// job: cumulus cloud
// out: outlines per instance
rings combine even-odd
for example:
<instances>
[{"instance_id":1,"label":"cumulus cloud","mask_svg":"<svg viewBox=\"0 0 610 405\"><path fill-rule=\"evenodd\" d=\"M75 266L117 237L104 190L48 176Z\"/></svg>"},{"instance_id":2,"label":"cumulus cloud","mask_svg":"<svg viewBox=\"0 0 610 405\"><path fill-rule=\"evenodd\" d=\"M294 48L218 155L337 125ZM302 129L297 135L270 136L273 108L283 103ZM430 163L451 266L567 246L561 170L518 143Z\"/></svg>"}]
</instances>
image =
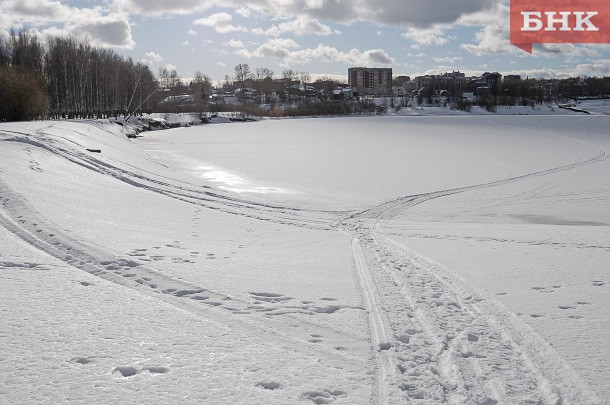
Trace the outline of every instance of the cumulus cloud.
<instances>
[{"instance_id":1,"label":"cumulus cloud","mask_svg":"<svg viewBox=\"0 0 610 405\"><path fill-rule=\"evenodd\" d=\"M145 54L145 59L150 61L151 62L158 63L163 61L164 59L165 58L161 55L155 52L152 51Z\"/></svg>"},{"instance_id":2,"label":"cumulus cloud","mask_svg":"<svg viewBox=\"0 0 610 405\"><path fill-rule=\"evenodd\" d=\"M42 22L62 22L70 20L70 14L75 13L82 15L86 13L81 10L64 5L58 1L38 0L8 0L0 6L3 13L9 13L10 17L15 21ZM91 10L92 14L97 14L95 11Z\"/></svg>"},{"instance_id":3,"label":"cumulus cloud","mask_svg":"<svg viewBox=\"0 0 610 405\"><path fill-rule=\"evenodd\" d=\"M301 46L293 40L291 39L276 38L268 41L267 42L268 45L276 46L280 46L286 48L300 48Z\"/></svg>"},{"instance_id":4,"label":"cumulus cloud","mask_svg":"<svg viewBox=\"0 0 610 405\"><path fill-rule=\"evenodd\" d=\"M458 24L466 26L479 27L483 27L475 33L475 43L461 44L462 48L477 56L492 54L507 53L517 54L523 52L510 44L510 10L507 4L497 4L495 8L486 12L481 12L460 18Z\"/></svg>"},{"instance_id":5,"label":"cumulus cloud","mask_svg":"<svg viewBox=\"0 0 610 405\"><path fill-rule=\"evenodd\" d=\"M449 6L446 0L428 0L424 2L420 0L377 0L373 2L366 0L253 0L226 0L222 5L236 9L241 16L249 17L252 12L281 19L292 19L306 16L315 19L346 23L359 21L372 22L380 24L408 27L429 27L439 24L449 24L453 23L463 16L486 10L497 4L497 0L452 0ZM202 11L218 5L214 0L182 0L178 2L168 2L164 0L114 0L114 4L120 9L132 13L147 15L178 14L188 14Z\"/></svg>"},{"instance_id":6,"label":"cumulus cloud","mask_svg":"<svg viewBox=\"0 0 610 405\"><path fill-rule=\"evenodd\" d=\"M206 0L183 0L171 2L164 0L114 0L113 2L115 6L120 10L128 13L141 15L156 16L167 14L175 14L182 15L203 11L214 5L212 1Z\"/></svg>"},{"instance_id":7,"label":"cumulus cloud","mask_svg":"<svg viewBox=\"0 0 610 405\"><path fill-rule=\"evenodd\" d=\"M135 44L132 38L131 29L129 22L126 18L109 16L107 17L101 17L97 19L74 25L71 31L86 35L94 45L106 47L133 48Z\"/></svg>"},{"instance_id":8,"label":"cumulus cloud","mask_svg":"<svg viewBox=\"0 0 610 405\"><path fill-rule=\"evenodd\" d=\"M302 16L298 18L290 21L281 23L264 31L258 31L258 32L268 36L277 37L286 33L290 33L299 36L308 35L327 36L333 33L332 29L328 26L321 23L317 20L307 16Z\"/></svg>"},{"instance_id":9,"label":"cumulus cloud","mask_svg":"<svg viewBox=\"0 0 610 405\"><path fill-rule=\"evenodd\" d=\"M395 60L382 49L376 49L361 51L357 49L353 49L348 52L342 52L336 48L327 46L320 44L315 48L299 49L293 49L299 47L293 40L272 40L253 50L241 49L236 53L245 58L271 58L279 60L281 64L285 66L302 64L306 64L313 60L320 62L331 63L336 62L351 65L390 65L395 64Z\"/></svg>"},{"instance_id":10,"label":"cumulus cloud","mask_svg":"<svg viewBox=\"0 0 610 405\"><path fill-rule=\"evenodd\" d=\"M247 7L240 7L235 10L236 14L237 14L245 18L247 18L251 17L252 13L252 10Z\"/></svg>"},{"instance_id":11,"label":"cumulus cloud","mask_svg":"<svg viewBox=\"0 0 610 405\"><path fill-rule=\"evenodd\" d=\"M449 41L452 38L444 35L443 29L439 26L435 26L427 29L409 28L402 36L413 41L418 45L423 46L438 45L442 45Z\"/></svg>"},{"instance_id":12,"label":"cumulus cloud","mask_svg":"<svg viewBox=\"0 0 610 405\"><path fill-rule=\"evenodd\" d=\"M214 28L216 32L221 33L242 32L246 32L249 30L245 27L241 26L235 26L231 24L233 18L230 14L223 12L219 12L211 15L205 18L197 19L192 24Z\"/></svg>"},{"instance_id":13,"label":"cumulus cloud","mask_svg":"<svg viewBox=\"0 0 610 405\"><path fill-rule=\"evenodd\" d=\"M239 49L244 48L244 45L242 41L232 39L229 41L224 43L224 45L233 48L237 48Z\"/></svg>"},{"instance_id":14,"label":"cumulus cloud","mask_svg":"<svg viewBox=\"0 0 610 405\"><path fill-rule=\"evenodd\" d=\"M61 35L78 34L87 38L95 45L104 47L133 48L135 44L132 37L131 25L127 16L119 13L109 13L101 7L87 8L72 7L55 0L8 0L0 3L0 14L4 16L5 22L2 24L17 28L28 26L35 26L36 31L44 35Z\"/></svg>"},{"instance_id":15,"label":"cumulus cloud","mask_svg":"<svg viewBox=\"0 0 610 405\"><path fill-rule=\"evenodd\" d=\"M373 21L384 24L421 27L429 27L441 24L450 24L455 22L461 17L488 9L496 2L489 0L453 0L449 3L445 0L377 0L374 2L366 2L365 15L370 13Z\"/></svg>"},{"instance_id":16,"label":"cumulus cloud","mask_svg":"<svg viewBox=\"0 0 610 405\"><path fill-rule=\"evenodd\" d=\"M517 53L518 49L510 44L510 31L508 26L496 25L488 25L475 33L475 37L476 43L466 44L461 44L460 46L467 51L477 56L492 54L507 53Z\"/></svg>"},{"instance_id":17,"label":"cumulus cloud","mask_svg":"<svg viewBox=\"0 0 610 405\"><path fill-rule=\"evenodd\" d=\"M458 56L452 57L446 56L448 57L434 57L433 60L438 63L445 63L454 64L459 61L461 61L464 59L463 58Z\"/></svg>"},{"instance_id":18,"label":"cumulus cloud","mask_svg":"<svg viewBox=\"0 0 610 405\"><path fill-rule=\"evenodd\" d=\"M575 71L577 76L603 76L605 77L610 76L610 60L600 60L593 63L584 64L580 64L576 66Z\"/></svg>"},{"instance_id":19,"label":"cumulus cloud","mask_svg":"<svg viewBox=\"0 0 610 405\"><path fill-rule=\"evenodd\" d=\"M547 58L554 58L561 55L567 58L585 57L592 58L599 56L600 45L548 44L535 44L535 50L534 54L529 54L510 44L510 9L508 5L500 3L491 10L484 12L480 12L460 18L456 24L474 27L481 27L474 35L475 42L461 44L460 47L477 56L481 56L495 54L510 54L536 58L540 57Z\"/></svg>"}]
</instances>

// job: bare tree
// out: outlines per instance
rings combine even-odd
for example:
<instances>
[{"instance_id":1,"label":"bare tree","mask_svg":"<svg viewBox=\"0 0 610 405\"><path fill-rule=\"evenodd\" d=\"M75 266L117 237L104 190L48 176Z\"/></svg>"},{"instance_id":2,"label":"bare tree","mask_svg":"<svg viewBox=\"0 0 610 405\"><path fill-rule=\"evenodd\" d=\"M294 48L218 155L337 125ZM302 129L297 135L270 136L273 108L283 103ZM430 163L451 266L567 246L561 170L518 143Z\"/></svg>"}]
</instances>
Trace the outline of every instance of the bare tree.
<instances>
[{"instance_id":1,"label":"bare tree","mask_svg":"<svg viewBox=\"0 0 610 405\"><path fill-rule=\"evenodd\" d=\"M272 89L274 72L266 67L256 68L256 75L257 89L259 92L259 94L264 94L265 98L265 102L268 102Z\"/></svg>"},{"instance_id":2,"label":"bare tree","mask_svg":"<svg viewBox=\"0 0 610 405\"><path fill-rule=\"evenodd\" d=\"M291 100L291 91L292 81L296 78L297 74L296 72L291 69L286 69L282 71L282 78L284 81L284 85L286 93L287 91L288 97L288 102L292 101Z\"/></svg>"},{"instance_id":3,"label":"bare tree","mask_svg":"<svg viewBox=\"0 0 610 405\"><path fill-rule=\"evenodd\" d=\"M8 37L5 36L4 33L0 32L0 67L8 67L11 63L11 53L12 55L11 43Z\"/></svg>"},{"instance_id":4,"label":"bare tree","mask_svg":"<svg viewBox=\"0 0 610 405\"><path fill-rule=\"evenodd\" d=\"M48 84L48 91L51 101L51 110L53 114L71 117L80 116L101 116L126 114L140 108L150 109L151 104L147 101L156 88L156 81L148 66L120 56L111 50L95 48L88 43L71 38L56 37L49 39L44 60L44 68Z\"/></svg>"},{"instance_id":5,"label":"bare tree","mask_svg":"<svg viewBox=\"0 0 610 405\"><path fill-rule=\"evenodd\" d=\"M212 86L210 77L204 74L199 71L195 72L195 77L192 81L190 86L193 92L195 104L201 110L203 104L207 104L211 93Z\"/></svg>"},{"instance_id":6,"label":"bare tree","mask_svg":"<svg viewBox=\"0 0 610 405\"><path fill-rule=\"evenodd\" d=\"M32 71L39 72L39 73L43 71L43 47L36 36L27 31L23 30L18 33L12 29L10 35L12 52L11 59L12 66Z\"/></svg>"},{"instance_id":7,"label":"bare tree","mask_svg":"<svg viewBox=\"0 0 610 405\"><path fill-rule=\"evenodd\" d=\"M234 68L235 74L235 79L238 84L242 90L245 88L245 84L246 80L251 78L252 74L250 70L250 68L248 64L239 64Z\"/></svg>"},{"instance_id":8,"label":"bare tree","mask_svg":"<svg viewBox=\"0 0 610 405\"><path fill-rule=\"evenodd\" d=\"M306 85L310 83L311 77L309 73L307 72L299 72L298 75L302 85Z\"/></svg>"}]
</instances>

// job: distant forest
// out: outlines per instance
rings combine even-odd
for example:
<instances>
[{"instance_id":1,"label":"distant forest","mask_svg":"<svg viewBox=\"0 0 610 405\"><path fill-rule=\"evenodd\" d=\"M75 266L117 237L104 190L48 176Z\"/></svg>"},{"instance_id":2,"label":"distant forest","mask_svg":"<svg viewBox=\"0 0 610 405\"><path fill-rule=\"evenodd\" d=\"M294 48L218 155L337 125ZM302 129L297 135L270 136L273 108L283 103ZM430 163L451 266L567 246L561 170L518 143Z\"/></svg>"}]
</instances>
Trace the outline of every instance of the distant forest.
<instances>
[{"instance_id":1,"label":"distant forest","mask_svg":"<svg viewBox=\"0 0 610 405\"><path fill-rule=\"evenodd\" d=\"M0 121L16 121L50 117L69 118L102 117L132 112L138 109L150 109L149 99L156 89L157 81L147 65L122 57L112 50L96 48L87 42L70 37L52 37L44 44L34 35L25 31L16 32L12 31L9 36L0 34Z\"/></svg>"}]
</instances>

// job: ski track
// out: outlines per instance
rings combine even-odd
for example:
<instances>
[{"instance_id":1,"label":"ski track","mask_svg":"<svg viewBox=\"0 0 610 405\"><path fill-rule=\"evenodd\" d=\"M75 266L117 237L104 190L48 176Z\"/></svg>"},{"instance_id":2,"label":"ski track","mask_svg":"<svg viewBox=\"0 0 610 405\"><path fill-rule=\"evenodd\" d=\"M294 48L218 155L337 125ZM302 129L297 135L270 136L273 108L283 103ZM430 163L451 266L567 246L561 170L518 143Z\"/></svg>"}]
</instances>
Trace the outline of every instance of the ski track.
<instances>
[{"instance_id":1,"label":"ski track","mask_svg":"<svg viewBox=\"0 0 610 405\"><path fill-rule=\"evenodd\" d=\"M604 161L608 156L607 151L589 142L574 141L594 149L594 155L586 160L497 181L398 198L347 216L332 224L353 236L353 252L371 327L371 342L377 369L376 388L374 392L385 393L389 399L396 395L396 387L405 392L402 401L415 402L422 400L437 403L493 405L499 403L522 404L602 404L601 400L552 349L544 340L495 299L470 285L457 274L379 233L379 222L389 220L405 210L430 200L460 193L499 186L524 180L558 174L540 186L518 193L509 199L517 201L529 198L558 184L579 167ZM393 332L394 341L386 341L386 347L392 346L397 356L381 356L377 353L381 332L386 340L388 329ZM401 374L387 372L386 367L396 367ZM385 398L374 397L372 402L385 404ZM378 315L379 307L383 308L384 319Z\"/></svg>"},{"instance_id":2,"label":"ski track","mask_svg":"<svg viewBox=\"0 0 610 405\"><path fill-rule=\"evenodd\" d=\"M375 370L370 402L377 404L407 403L494 404L601 404L600 400L547 343L494 298L479 290L450 269L398 243L379 231L379 222L391 219L406 209L433 199L554 174L559 176L542 185L511 197L516 201L529 198L554 186L573 169L605 160L608 152L590 143L574 141L595 149L595 155L583 161L502 180L398 198L358 212L304 210L299 208L270 205L229 197L209 187L199 186L150 173L134 167L97 158L83 152L81 146L68 139L57 141L55 135L39 130L35 132L0 131L4 141L27 143L95 172L115 178L125 183L195 205L261 220L314 229L342 231L352 236L352 252L363 305L368 317L372 366ZM295 346L304 351L314 350L299 336L290 336L260 324L262 318L267 325L284 323L281 318L298 314L321 315L343 310L361 311L363 309L332 306L322 302L291 306L282 295L252 292L249 297L236 297L178 280L153 267L129 258L116 257L111 253L76 240L40 215L7 186L0 181L0 225L31 245L79 269L112 282L164 300L194 313L222 318L231 312L236 320L278 340L286 347ZM315 351L323 351L329 361L344 363L356 361L351 356L317 344Z\"/></svg>"}]
</instances>

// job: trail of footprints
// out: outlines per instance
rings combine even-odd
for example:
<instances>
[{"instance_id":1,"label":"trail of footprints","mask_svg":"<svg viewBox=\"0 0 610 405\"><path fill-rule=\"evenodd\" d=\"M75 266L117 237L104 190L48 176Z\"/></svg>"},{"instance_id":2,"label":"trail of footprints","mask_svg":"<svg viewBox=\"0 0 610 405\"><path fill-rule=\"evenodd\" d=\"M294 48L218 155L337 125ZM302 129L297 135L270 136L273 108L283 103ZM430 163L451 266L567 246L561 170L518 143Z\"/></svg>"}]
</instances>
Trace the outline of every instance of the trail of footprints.
<instances>
[{"instance_id":1,"label":"trail of footprints","mask_svg":"<svg viewBox=\"0 0 610 405\"><path fill-rule=\"evenodd\" d=\"M253 291L242 297L233 296L210 290L167 277L160 272L146 267L146 262L159 262L167 258L162 255L148 255L149 249L138 248L130 251L127 258L99 261L99 268L89 273L114 281L116 277L131 281L141 286L150 288L154 292L171 295L177 298L189 299L213 307L218 307L232 312L237 315L244 315L257 313L267 316L274 316L292 314L302 314L309 315L324 314L329 315L344 309L362 310L362 308L348 306L337 303L338 299L327 297L297 302L292 297L273 292L261 292ZM189 254L193 256L201 256L205 260L214 260L217 256L213 253L202 254L191 250ZM186 250L175 241L164 246L165 248ZM180 260L180 263L196 263L191 260ZM84 286L92 286L88 283L80 282ZM155 246L153 251L163 248ZM177 257L170 259L175 262Z\"/></svg>"},{"instance_id":2,"label":"trail of footprints","mask_svg":"<svg viewBox=\"0 0 610 405\"><path fill-rule=\"evenodd\" d=\"M111 373L123 378L130 378L142 373L159 374L165 374L170 372L170 368L156 365L154 366L127 366L123 365L115 367L111 371ZM68 362L80 366L86 366L97 362L99 359L94 356L85 357L83 356L78 356L73 358Z\"/></svg>"},{"instance_id":3,"label":"trail of footprints","mask_svg":"<svg viewBox=\"0 0 610 405\"><path fill-rule=\"evenodd\" d=\"M372 276L383 296L383 304L394 339L379 350L391 350L399 373L394 384L401 390L408 400L426 400L436 403L444 402L494 404L501 398L509 403L520 403L526 399L515 393L525 393L529 399L543 401L545 394L537 388L540 383L520 351L493 322L481 314L477 305L483 299L456 290L432 271L391 244L362 235L361 239Z\"/></svg>"},{"instance_id":4,"label":"trail of footprints","mask_svg":"<svg viewBox=\"0 0 610 405\"><path fill-rule=\"evenodd\" d=\"M577 310L584 306L591 306L592 303L585 301L579 301L573 304L559 305L558 308L559 310L571 312L572 311ZM560 285L554 285L550 286L545 286L547 287L537 286L531 288L542 293L553 293L557 291L563 287ZM591 283L593 287L603 287L606 283L602 281L597 281L593 280ZM575 314L570 314L567 318L576 320L585 318L583 315ZM541 318L547 315L539 313L535 313L530 315L531 318Z\"/></svg>"}]
</instances>

